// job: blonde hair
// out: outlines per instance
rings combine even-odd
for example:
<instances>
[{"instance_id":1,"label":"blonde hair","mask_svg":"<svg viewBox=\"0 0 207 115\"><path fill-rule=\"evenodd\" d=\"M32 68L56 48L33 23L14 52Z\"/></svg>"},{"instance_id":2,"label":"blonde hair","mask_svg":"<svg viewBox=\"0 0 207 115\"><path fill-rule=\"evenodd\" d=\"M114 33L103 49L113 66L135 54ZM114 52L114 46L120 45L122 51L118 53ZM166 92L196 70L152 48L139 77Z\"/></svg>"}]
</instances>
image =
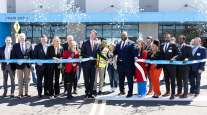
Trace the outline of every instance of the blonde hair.
<instances>
[{"instance_id":1,"label":"blonde hair","mask_svg":"<svg viewBox=\"0 0 207 115\"><path fill-rule=\"evenodd\" d=\"M54 36L53 40L52 38L52 43L50 44L55 45L56 40L58 42L59 42L60 45L60 38L58 36Z\"/></svg>"}]
</instances>

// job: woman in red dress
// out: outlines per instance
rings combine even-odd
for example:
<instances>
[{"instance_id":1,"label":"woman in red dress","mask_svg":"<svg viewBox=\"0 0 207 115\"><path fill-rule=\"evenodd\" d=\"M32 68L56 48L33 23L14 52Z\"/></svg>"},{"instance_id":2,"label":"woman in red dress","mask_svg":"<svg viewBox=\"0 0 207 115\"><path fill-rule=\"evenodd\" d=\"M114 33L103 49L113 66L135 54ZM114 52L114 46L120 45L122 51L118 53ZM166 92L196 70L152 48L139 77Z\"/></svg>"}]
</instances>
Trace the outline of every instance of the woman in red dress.
<instances>
[{"instance_id":1,"label":"woman in red dress","mask_svg":"<svg viewBox=\"0 0 207 115\"><path fill-rule=\"evenodd\" d=\"M141 96L145 96L146 94L146 76L147 68L145 63L143 62L139 62L135 64L136 68L135 73L135 81L137 82L138 88L138 95ZM147 53L148 53L145 49L144 51L145 46L144 45L144 41L140 40L137 40L137 46L139 49L139 53L137 54L139 54L137 58L140 59L147 59Z\"/></svg>"},{"instance_id":2,"label":"woman in red dress","mask_svg":"<svg viewBox=\"0 0 207 115\"><path fill-rule=\"evenodd\" d=\"M72 91L72 87L74 83L76 75L77 70L78 62L68 62L70 63L66 63L65 66L65 71L64 80L66 87L67 95L67 99L69 99L69 100L73 98L71 91ZM63 58L66 59L70 59L79 58L79 53L76 47L77 47L77 45L75 41L72 41L72 45L69 46L67 50L64 50L63 54Z\"/></svg>"}]
</instances>

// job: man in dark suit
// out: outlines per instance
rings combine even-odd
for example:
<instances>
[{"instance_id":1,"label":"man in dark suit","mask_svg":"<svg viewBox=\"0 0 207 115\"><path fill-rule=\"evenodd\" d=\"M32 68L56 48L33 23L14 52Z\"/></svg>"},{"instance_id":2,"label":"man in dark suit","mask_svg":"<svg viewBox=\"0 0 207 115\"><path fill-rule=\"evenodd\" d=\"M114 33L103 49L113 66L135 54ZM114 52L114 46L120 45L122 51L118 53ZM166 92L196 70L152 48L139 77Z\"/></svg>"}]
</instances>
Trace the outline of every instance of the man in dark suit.
<instances>
[{"instance_id":1,"label":"man in dark suit","mask_svg":"<svg viewBox=\"0 0 207 115\"><path fill-rule=\"evenodd\" d=\"M42 97L42 81L44 77L44 93L45 95L49 95L49 90L48 92L49 87L48 82L49 79L47 77L47 70L46 66L48 65L40 63L38 65L38 62L35 66L37 77L37 84L38 96L41 97ZM44 36L41 36L40 41L42 43L37 44L34 49L33 56L34 59L43 59L41 60L47 59L47 49L48 45L47 44L47 40L48 40L46 35L42 35Z\"/></svg>"},{"instance_id":2,"label":"man in dark suit","mask_svg":"<svg viewBox=\"0 0 207 115\"><path fill-rule=\"evenodd\" d=\"M184 91L182 95L180 95L180 98L187 98L188 90L188 82L190 69L190 65L185 65L185 62L192 59L192 50L191 46L190 46L185 43L186 38L187 37L183 35L179 35L179 38L178 36L177 40L179 51L178 55L174 58L179 61L183 61L184 64L182 65L177 65L177 73L176 77L178 89L178 92L176 93L181 94L182 92L182 88L184 88Z\"/></svg>"},{"instance_id":3,"label":"man in dark suit","mask_svg":"<svg viewBox=\"0 0 207 115\"><path fill-rule=\"evenodd\" d=\"M85 97L88 98L94 98L93 93L93 89L95 80L96 66L96 60L89 60L91 61L87 61L82 63L84 79L85 89L85 93L86 93ZM81 50L81 54L83 58L90 58L88 57L96 58L97 56L98 45L97 40L97 32L94 30L93 29L90 33L90 39L86 41L82 44Z\"/></svg>"},{"instance_id":4,"label":"man in dark suit","mask_svg":"<svg viewBox=\"0 0 207 115\"><path fill-rule=\"evenodd\" d=\"M170 96L170 99L174 99L175 91L175 85L176 69L176 65L172 65L168 64L170 65L163 65L164 76L166 88L166 93L162 95L165 97L166 96ZM161 57L162 60L170 60L175 56L178 54L178 49L176 45L176 44L170 42L171 38L172 37L170 33L165 33L164 35L165 43L161 45L160 49ZM171 97L170 94L170 88L171 90Z\"/></svg>"},{"instance_id":5,"label":"man in dark suit","mask_svg":"<svg viewBox=\"0 0 207 115\"><path fill-rule=\"evenodd\" d=\"M135 72L135 67L134 63L137 56L137 50L135 50L134 42L128 39L128 33L125 31L121 33L121 42L119 42L116 46L114 51L114 55L117 55L117 68L119 76L119 85L120 91L119 95L125 95L125 90L124 85L125 77L127 77L128 85L129 90L128 91L127 98L132 96L133 94L133 76Z\"/></svg>"},{"instance_id":6,"label":"man in dark suit","mask_svg":"<svg viewBox=\"0 0 207 115\"><path fill-rule=\"evenodd\" d=\"M60 78L60 65L59 63L55 63L53 64L48 64L47 69L47 73L48 71L47 76L49 77L47 77L49 81L48 82L48 86L45 86L49 88L49 96L52 97L52 96L57 97L60 93L59 76ZM55 36L52 41L52 45L47 48L47 58L49 59L53 59L58 61L58 60L62 58L63 49L62 48L60 45L60 38L57 36ZM53 84L54 78L55 80L55 84Z\"/></svg>"},{"instance_id":7,"label":"man in dark suit","mask_svg":"<svg viewBox=\"0 0 207 115\"><path fill-rule=\"evenodd\" d=\"M3 97L6 97L7 95L8 85L7 87L8 76L10 76L11 86L11 93L10 97L12 98L14 97L15 85L15 67L14 63L1 63L1 68L3 72L3 84L4 90ZM12 39L9 35L7 38L6 36L5 42L6 44L2 47L0 49L0 58L3 59L10 59L11 57L11 51L13 47L12 44Z\"/></svg>"},{"instance_id":8,"label":"man in dark suit","mask_svg":"<svg viewBox=\"0 0 207 115\"><path fill-rule=\"evenodd\" d=\"M203 63L196 63L191 65L190 78L190 84L191 88L190 89L190 93L195 95L196 96L200 94L200 85L201 75L204 70L205 70L205 62L201 62ZM201 46L201 39L199 37L195 37L197 38L194 38L193 42L194 41L193 45L194 44L192 47L193 47L192 54L193 55L192 60L197 60L206 59L206 48Z\"/></svg>"},{"instance_id":9,"label":"man in dark suit","mask_svg":"<svg viewBox=\"0 0 207 115\"><path fill-rule=\"evenodd\" d=\"M16 65L18 81L19 91L19 98L23 97L23 88L25 85L25 95L26 97L31 96L28 93L29 87L29 83L31 78L30 77L31 65L27 63L17 63ZM16 43L13 47L12 51L11 52L11 58L14 59L30 59L32 56L32 47L27 45L26 42L26 35L23 33L22 32L19 36L20 40L20 43Z\"/></svg>"}]
</instances>

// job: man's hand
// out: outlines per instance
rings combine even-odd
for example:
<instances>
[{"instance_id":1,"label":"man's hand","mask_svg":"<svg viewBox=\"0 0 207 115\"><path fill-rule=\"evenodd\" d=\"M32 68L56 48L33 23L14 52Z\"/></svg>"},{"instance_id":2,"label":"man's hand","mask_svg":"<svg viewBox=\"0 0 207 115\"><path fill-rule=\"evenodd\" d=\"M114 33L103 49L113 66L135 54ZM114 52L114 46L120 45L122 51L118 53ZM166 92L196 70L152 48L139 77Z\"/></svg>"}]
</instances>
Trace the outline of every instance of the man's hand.
<instances>
[{"instance_id":1,"label":"man's hand","mask_svg":"<svg viewBox=\"0 0 207 115\"><path fill-rule=\"evenodd\" d=\"M199 75L200 74L204 71L200 69L198 71Z\"/></svg>"},{"instance_id":2,"label":"man's hand","mask_svg":"<svg viewBox=\"0 0 207 115\"><path fill-rule=\"evenodd\" d=\"M138 62L138 58L136 57L134 57L135 62Z\"/></svg>"},{"instance_id":3,"label":"man's hand","mask_svg":"<svg viewBox=\"0 0 207 115\"><path fill-rule=\"evenodd\" d=\"M187 63L188 59L189 58L185 58L183 62L183 63Z\"/></svg>"},{"instance_id":4,"label":"man's hand","mask_svg":"<svg viewBox=\"0 0 207 115\"><path fill-rule=\"evenodd\" d=\"M174 63L172 62L176 60L174 59L173 57L170 61L170 63Z\"/></svg>"}]
</instances>

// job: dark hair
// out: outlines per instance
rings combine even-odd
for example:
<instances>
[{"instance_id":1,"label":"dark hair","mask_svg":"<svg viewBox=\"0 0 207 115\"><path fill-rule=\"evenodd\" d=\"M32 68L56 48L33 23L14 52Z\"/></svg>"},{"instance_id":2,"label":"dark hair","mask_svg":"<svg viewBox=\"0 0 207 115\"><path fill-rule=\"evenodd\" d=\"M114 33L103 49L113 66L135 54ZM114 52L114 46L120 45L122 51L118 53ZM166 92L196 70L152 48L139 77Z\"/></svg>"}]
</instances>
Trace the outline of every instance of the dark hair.
<instances>
[{"instance_id":1,"label":"dark hair","mask_svg":"<svg viewBox=\"0 0 207 115\"><path fill-rule=\"evenodd\" d=\"M159 47L160 46L160 42L157 40L153 40L153 42L152 43Z\"/></svg>"},{"instance_id":2,"label":"dark hair","mask_svg":"<svg viewBox=\"0 0 207 115\"><path fill-rule=\"evenodd\" d=\"M182 34L181 35L180 33L179 38L181 38L185 41L186 40L186 36Z\"/></svg>"},{"instance_id":3,"label":"dark hair","mask_svg":"<svg viewBox=\"0 0 207 115\"><path fill-rule=\"evenodd\" d=\"M165 35L169 34L171 36L173 35L169 32L164 32L164 36Z\"/></svg>"}]
</instances>

